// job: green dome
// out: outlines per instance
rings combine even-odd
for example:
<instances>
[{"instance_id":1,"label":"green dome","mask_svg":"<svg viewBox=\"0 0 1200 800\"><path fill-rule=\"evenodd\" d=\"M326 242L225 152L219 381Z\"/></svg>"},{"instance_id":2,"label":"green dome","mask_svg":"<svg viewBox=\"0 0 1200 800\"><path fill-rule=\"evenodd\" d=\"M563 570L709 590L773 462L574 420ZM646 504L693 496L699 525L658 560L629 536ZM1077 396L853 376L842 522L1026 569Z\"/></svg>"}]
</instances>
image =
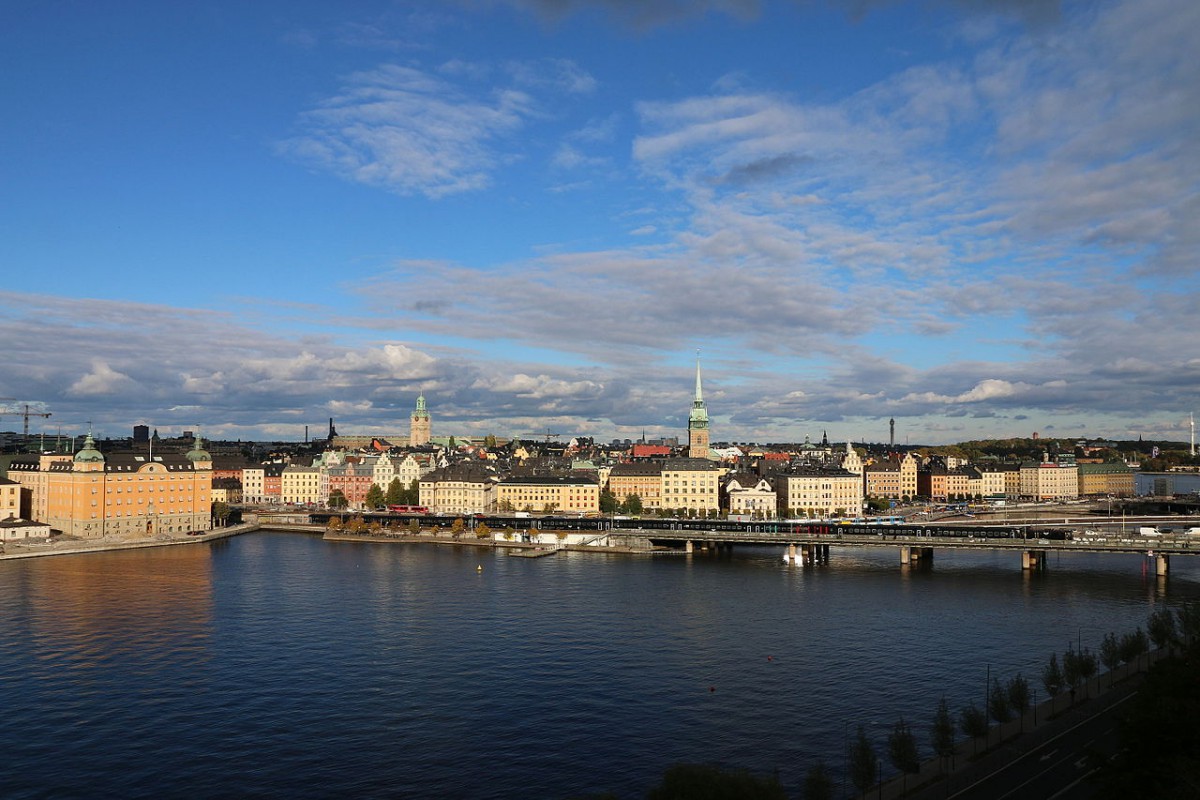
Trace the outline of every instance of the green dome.
<instances>
[{"instance_id":1,"label":"green dome","mask_svg":"<svg viewBox=\"0 0 1200 800\"><path fill-rule=\"evenodd\" d=\"M103 455L96 449L95 442L90 431L86 438L82 449L75 455L74 460L77 463L87 463L102 462L105 460Z\"/></svg>"},{"instance_id":2,"label":"green dome","mask_svg":"<svg viewBox=\"0 0 1200 800\"><path fill-rule=\"evenodd\" d=\"M205 461L206 462L211 462L211 457L209 453L203 449L203 438L197 435L193 449L186 454L186 458L193 462Z\"/></svg>"}]
</instances>

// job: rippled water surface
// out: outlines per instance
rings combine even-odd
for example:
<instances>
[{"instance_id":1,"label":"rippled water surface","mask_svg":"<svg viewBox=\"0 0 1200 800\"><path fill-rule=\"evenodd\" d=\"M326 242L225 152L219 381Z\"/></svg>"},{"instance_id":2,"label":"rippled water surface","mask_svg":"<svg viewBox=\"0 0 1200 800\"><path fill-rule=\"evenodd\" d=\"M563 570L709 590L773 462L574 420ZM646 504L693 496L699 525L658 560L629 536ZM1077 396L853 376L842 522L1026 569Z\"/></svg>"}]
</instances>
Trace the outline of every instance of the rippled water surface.
<instances>
[{"instance_id":1,"label":"rippled water surface","mask_svg":"<svg viewBox=\"0 0 1200 800\"><path fill-rule=\"evenodd\" d=\"M0 562L0 797L567 797L602 792L639 798L674 761L706 761L776 772L795 796L807 768L820 757L841 778L846 730L862 723L878 743L901 714L910 721L927 752L927 725L941 695L955 708L983 697L987 672L1005 679L1021 670L1034 686L1048 655L1077 640L1096 650L1104 633L1134 630L1157 607L1200 597L1200 560L1176 559L1167 583L1146 574L1143 558L1128 556L1051 556L1047 573L1023 576L1016 553L938 553L932 570L900 568L896 551L833 550L830 566L800 569L779 564L779 549L745 549L728 556L642 558L571 553L531 560L465 547L327 542L302 534L261 533L205 545Z\"/></svg>"}]
</instances>

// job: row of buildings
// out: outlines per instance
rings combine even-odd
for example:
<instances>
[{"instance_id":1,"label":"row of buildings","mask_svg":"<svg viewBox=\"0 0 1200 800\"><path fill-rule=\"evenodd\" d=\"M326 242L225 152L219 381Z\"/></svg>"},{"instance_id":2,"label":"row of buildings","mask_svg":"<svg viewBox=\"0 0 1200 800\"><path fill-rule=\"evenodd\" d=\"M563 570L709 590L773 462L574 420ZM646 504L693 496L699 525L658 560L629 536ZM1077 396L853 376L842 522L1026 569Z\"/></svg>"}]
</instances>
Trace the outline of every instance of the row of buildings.
<instances>
[{"instance_id":1,"label":"row of buildings","mask_svg":"<svg viewBox=\"0 0 1200 800\"><path fill-rule=\"evenodd\" d=\"M331 422L326 450L304 463L284 455L253 463L215 463L198 438L188 453L153 452L156 438L141 437L150 450L101 454L90 433L78 453L25 456L14 459L0 488L0 520L22 517L83 537L173 534L210 528L212 503L263 505L326 506L334 496L345 508L365 509L396 484L407 491L409 502L435 513L464 514L517 512L595 514L621 503L626 510L698 516L734 515L823 517L861 513L869 499L906 502L922 498L936 503L970 499L1047 501L1098 495L1128 496L1134 492L1133 470L1121 463L1084 463L1044 456L1040 462L972 465L962 460L891 451L873 456L849 444L837 451L824 438L819 446L809 442L788 450L742 446L712 447L698 363L686 447L641 442L622 449L584 451L582 446L547 447L511 442L506 446L439 446L431 437L431 418L423 396L418 397L404 446L395 446L380 437L338 438Z\"/></svg>"}]
</instances>

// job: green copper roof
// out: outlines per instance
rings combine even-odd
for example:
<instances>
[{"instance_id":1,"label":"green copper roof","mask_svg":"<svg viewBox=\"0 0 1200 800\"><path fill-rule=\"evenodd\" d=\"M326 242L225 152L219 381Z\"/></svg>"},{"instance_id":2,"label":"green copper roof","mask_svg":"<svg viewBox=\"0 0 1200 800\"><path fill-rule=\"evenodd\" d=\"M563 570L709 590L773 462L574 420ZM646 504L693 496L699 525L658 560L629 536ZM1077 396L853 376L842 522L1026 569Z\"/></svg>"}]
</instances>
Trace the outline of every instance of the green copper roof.
<instances>
[{"instance_id":1,"label":"green copper roof","mask_svg":"<svg viewBox=\"0 0 1200 800\"><path fill-rule=\"evenodd\" d=\"M105 460L103 455L96 448L94 439L90 431L86 438L82 449L75 455L74 460L77 463L87 463L102 462Z\"/></svg>"}]
</instances>

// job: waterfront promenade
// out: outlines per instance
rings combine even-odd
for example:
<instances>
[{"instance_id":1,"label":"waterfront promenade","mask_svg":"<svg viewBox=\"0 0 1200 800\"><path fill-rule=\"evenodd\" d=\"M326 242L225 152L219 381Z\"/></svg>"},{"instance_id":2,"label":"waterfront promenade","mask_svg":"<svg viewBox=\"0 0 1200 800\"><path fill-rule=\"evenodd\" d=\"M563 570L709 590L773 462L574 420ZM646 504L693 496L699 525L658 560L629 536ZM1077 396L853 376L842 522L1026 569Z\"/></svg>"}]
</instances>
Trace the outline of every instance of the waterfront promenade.
<instances>
[{"instance_id":1,"label":"waterfront promenade","mask_svg":"<svg viewBox=\"0 0 1200 800\"><path fill-rule=\"evenodd\" d=\"M0 560L4 560L134 549L194 544L222 539L258 530L260 526L255 522L219 528L197 535L159 535L141 538L117 537L105 537L93 539L68 538L59 536L46 540L35 540L4 543L3 548L0 552Z\"/></svg>"}]
</instances>

